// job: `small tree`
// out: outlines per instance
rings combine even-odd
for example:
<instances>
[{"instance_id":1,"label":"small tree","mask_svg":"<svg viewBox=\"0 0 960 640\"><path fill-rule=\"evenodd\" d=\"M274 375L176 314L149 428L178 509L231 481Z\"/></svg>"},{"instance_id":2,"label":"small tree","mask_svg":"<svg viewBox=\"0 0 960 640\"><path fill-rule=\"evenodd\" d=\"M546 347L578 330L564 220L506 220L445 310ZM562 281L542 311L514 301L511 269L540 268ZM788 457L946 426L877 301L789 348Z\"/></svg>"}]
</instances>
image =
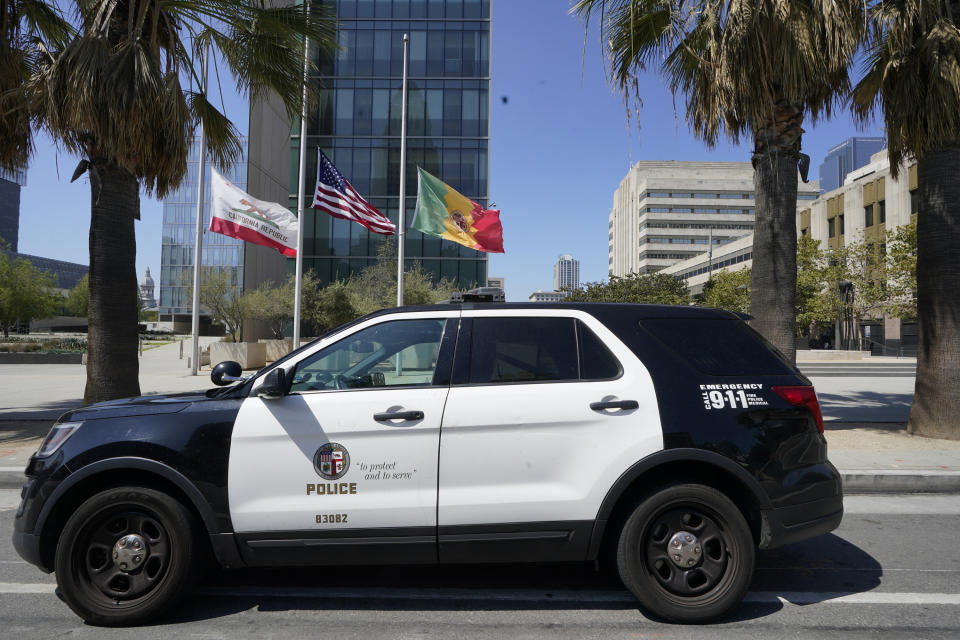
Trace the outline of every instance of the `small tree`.
<instances>
[{"instance_id":1,"label":"small tree","mask_svg":"<svg viewBox=\"0 0 960 640\"><path fill-rule=\"evenodd\" d=\"M685 305L690 303L689 291L685 282L667 274L660 273L646 274L632 273L625 277L611 276L609 282L588 282L581 288L574 290L566 297L564 301L643 303Z\"/></svg>"},{"instance_id":2,"label":"small tree","mask_svg":"<svg viewBox=\"0 0 960 640\"><path fill-rule=\"evenodd\" d=\"M303 304L304 318L318 333L323 333L340 325L349 322L362 315L357 309L353 300L357 292L352 292L348 282L338 281L318 290L315 284L312 294L309 299L305 299Z\"/></svg>"},{"instance_id":3,"label":"small tree","mask_svg":"<svg viewBox=\"0 0 960 640\"><path fill-rule=\"evenodd\" d=\"M903 319L917 318L917 223L899 226L896 230L887 232L887 293L886 310L890 315Z\"/></svg>"},{"instance_id":4,"label":"small tree","mask_svg":"<svg viewBox=\"0 0 960 640\"><path fill-rule=\"evenodd\" d=\"M243 303L249 314L248 319L264 321L274 339L282 339L288 322L292 319L294 311L295 279L291 274L282 285L269 281L261 283L255 290L243 294ZM305 275L304 287L307 283Z\"/></svg>"},{"instance_id":5,"label":"small tree","mask_svg":"<svg viewBox=\"0 0 960 640\"><path fill-rule=\"evenodd\" d=\"M803 236L798 239L797 254L797 278L795 303L796 309L796 337L807 335L817 336L821 330L836 320L833 303L836 296L834 291L827 292L826 256L820 248L820 242L808 236Z\"/></svg>"},{"instance_id":6,"label":"small tree","mask_svg":"<svg viewBox=\"0 0 960 640\"><path fill-rule=\"evenodd\" d=\"M359 316L385 308L395 306L397 297L397 254L394 242L382 242L377 253L377 261L351 277L345 282L346 291ZM420 262L416 262L404 271L404 304L410 305L421 304L430 304L447 299L456 287L452 281L444 279L434 282L430 274L424 270Z\"/></svg>"},{"instance_id":7,"label":"small tree","mask_svg":"<svg viewBox=\"0 0 960 640\"><path fill-rule=\"evenodd\" d=\"M89 299L88 276L86 273L68 293L65 300L65 308L73 315L79 317L86 317L88 312Z\"/></svg>"},{"instance_id":8,"label":"small tree","mask_svg":"<svg viewBox=\"0 0 960 640\"><path fill-rule=\"evenodd\" d=\"M51 317L56 314L61 298L55 291L56 281L52 275L36 268L27 260L22 258L12 259L4 252L0 251L0 324L5 338L9 336L9 332L20 323L28 323L33 320Z\"/></svg>"},{"instance_id":9,"label":"small tree","mask_svg":"<svg viewBox=\"0 0 960 640\"><path fill-rule=\"evenodd\" d=\"M745 314L750 308L750 291L751 269L742 269L737 271L719 271L713 274L704 287L701 303L704 306L717 308Z\"/></svg>"},{"instance_id":10,"label":"small tree","mask_svg":"<svg viewBox=\"0 0 960 640\"><path fill-rule=\"evenodd\" d=\"M244 320L250 316L249 302L241 293L238 285L234 284L229 271L215 267L201 267L201 283L199 295L200 308L208 312L215 322L222 323L232 342L237 342L242 335ZM193 293L192 281L188 280L185 284L185 295L188 299L192 299Z\"/></svg>"},{"instance_id":11,"label":"small tree","mask_svg":"<svg viewBox=\"0 0 960 640\"><path fill-rule=\"evenodd\" d=\"M824 270L826 287L820 297L819 310L822 315L836 320L845 309L845 304L852 317L856 328L862 321L880 315L887 301L886 284L886 261L880 253L880 247L863 242L854 242L829 253L829 264ZM853 289L852 302L845 303L840 293L841 283L845 281L851 282ZM861 343L859 333L855 328L858 348Z\"/></svg>"}]
</instances>

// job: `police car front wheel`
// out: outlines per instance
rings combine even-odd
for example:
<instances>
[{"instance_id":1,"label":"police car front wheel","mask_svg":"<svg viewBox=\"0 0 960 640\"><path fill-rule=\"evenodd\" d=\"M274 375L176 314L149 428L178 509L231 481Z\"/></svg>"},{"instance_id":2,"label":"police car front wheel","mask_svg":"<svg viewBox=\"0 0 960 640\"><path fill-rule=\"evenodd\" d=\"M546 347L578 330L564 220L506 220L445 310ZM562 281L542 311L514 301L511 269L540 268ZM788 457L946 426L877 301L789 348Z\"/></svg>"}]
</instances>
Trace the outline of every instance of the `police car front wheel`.
<instances>
[{"instance_id":1,"label":"police car front wheel","mask_svg":"<svg viewBox=\"0 0 960 640\"><path fill-rule=\"evenodd\" d=\"M710 487L694 484L677 484L655 490L636 505L624 524L618 541L617 560L620 577L646 610L667 620L684 623L703 622L720 616L738 604L746 594L753 574L755 551L752 535L745 519L738 507L722 493Z\"/></svg>"},{"instance_id":2,"label":"police car front wheel","mask_svg":"<svg viewBox=\"0 0 960 640\"><path fill-rule=\"evenodd\" d=\"M180 502L156 490L138 487L121 487L98 493L83 503L67 521L60 536L55 559L56 576L62 597L79 616L89 623L108 626L130 625L145 622L169 609L188 588L193 576L194 552L197 548L192 515Z\"/></svg>"}]
</instances>

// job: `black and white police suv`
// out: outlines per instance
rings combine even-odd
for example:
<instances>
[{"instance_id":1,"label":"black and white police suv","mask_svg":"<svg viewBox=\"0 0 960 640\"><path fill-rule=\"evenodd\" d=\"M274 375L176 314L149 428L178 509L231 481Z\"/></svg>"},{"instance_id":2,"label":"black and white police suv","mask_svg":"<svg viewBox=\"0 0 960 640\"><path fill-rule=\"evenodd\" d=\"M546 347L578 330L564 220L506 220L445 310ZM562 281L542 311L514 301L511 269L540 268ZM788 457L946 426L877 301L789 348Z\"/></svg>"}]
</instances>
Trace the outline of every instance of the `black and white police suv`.
<instances>
[{"instance_id":1,"label":"black and white police suv","mask_svg":"<svg viewBox=\"0 0 960 640\"><path fill-rule=\"evenodd\" d=\"M810 382L735 314L703 308L614 304L490 304L468 303L387 309L343 326L242 380L237 363L220 363L213 373L214 383L234 385L200 394L144 397L98 404L64 414L29 463L13 541L22 558L56 575L62 598L84 621L106 625L139 624L165 612L187 591L201 559L213 556L222 567L387 564L575 562L614 558L623 582L646 611L671 621L696 622L716 617L741 602L751 580L756 548L772 548L832 531L842 519L841 476L828 460L818 399Z\"/></svg>"}]
</instances>

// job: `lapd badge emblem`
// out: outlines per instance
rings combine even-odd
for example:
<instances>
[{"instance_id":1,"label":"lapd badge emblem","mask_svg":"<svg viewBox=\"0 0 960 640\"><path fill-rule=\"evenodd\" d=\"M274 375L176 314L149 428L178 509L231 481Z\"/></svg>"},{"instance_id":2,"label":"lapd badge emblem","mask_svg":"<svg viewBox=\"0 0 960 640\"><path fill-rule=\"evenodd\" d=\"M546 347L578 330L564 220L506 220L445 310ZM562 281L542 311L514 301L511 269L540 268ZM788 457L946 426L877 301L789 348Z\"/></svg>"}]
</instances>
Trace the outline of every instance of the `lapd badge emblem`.
<instances>
[{"instance_id":1,"label":"lapd badge emblem","mask_svg":"<svg viewBox=\"0 0 960 640\"><path fill-rule=\"evenodd\" d=\"M345 475L349 468L350 460L349 454L345 447L337 443L330 442L320 447L317 451L314 457L314 467L319 476L327 480L336 480Z\"/></svg>"}]
</instances>

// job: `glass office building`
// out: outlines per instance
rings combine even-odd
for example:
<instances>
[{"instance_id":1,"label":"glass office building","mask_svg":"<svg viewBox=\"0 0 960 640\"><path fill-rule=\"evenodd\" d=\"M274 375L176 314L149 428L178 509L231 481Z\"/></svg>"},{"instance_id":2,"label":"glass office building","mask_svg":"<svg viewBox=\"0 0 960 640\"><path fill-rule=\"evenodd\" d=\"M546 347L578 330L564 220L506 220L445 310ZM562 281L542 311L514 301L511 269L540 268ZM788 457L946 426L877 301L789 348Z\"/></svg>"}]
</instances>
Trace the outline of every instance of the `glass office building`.
<instances>
[{"instance_id":1,"label":"glass office building","mask_svg":"<svg viewBox=\"0 0 960 640\"><path fill-rule=\"evenodd\" d=\"M871 155L879 151L885 147L885 139L881 137L853 137L842 142L829 150L819 168L819 178L821 193L832 191L842 186L848 173L869 164Z\"/></svg>"},{"instance_id":2,"label":"glass office building","mask_svg":"<svg viewBox=\"0 0 960 640\"><path fill-rule=\"evenodd\" d=\"M163 209L159 309L160 322L189 323L192 307L186 284L192 284L195 246L195 225L200 157L198 140L194 140L190 147L187 174L180 186L163 200ZM218 267L227 271L230 282L240 291L243 281L243 241L209 231L210 213L210 164L208 158L204 186L203 207L202 266ZM247 181L247 141L243 139L243 156L229 166L223 176L243 190Z\"/></svg>"},{"instance_id":3,"label":"glass office building","mask_svg":"<svg viewBox=\"0 0 960 640\"><path fill-rule=\"evenodd\" d=\"M340 53L317 58L319 99L308 122L307 157L307 207L312 200L316 169L316 149L318 145L356 189L394 222L398 221L403 33L409 33L406 195L407 226L413 215L417 189L418 165L481 205L487 206L488 182L490 51L490 0L327 0L322 3L337 13ZM314 270L323 283L346 277L374 261L381 242L396 242L396 237L373 234L360 225L308 208L304 236L304 271ZM462 288L486 284L487 254L416 231L408 231L404 247L409 267L415 259L437 278L449 278ZM290 151L290 208L295 211L299 154L299 125L295 122Z\"/></svg>"}]
</instances>

